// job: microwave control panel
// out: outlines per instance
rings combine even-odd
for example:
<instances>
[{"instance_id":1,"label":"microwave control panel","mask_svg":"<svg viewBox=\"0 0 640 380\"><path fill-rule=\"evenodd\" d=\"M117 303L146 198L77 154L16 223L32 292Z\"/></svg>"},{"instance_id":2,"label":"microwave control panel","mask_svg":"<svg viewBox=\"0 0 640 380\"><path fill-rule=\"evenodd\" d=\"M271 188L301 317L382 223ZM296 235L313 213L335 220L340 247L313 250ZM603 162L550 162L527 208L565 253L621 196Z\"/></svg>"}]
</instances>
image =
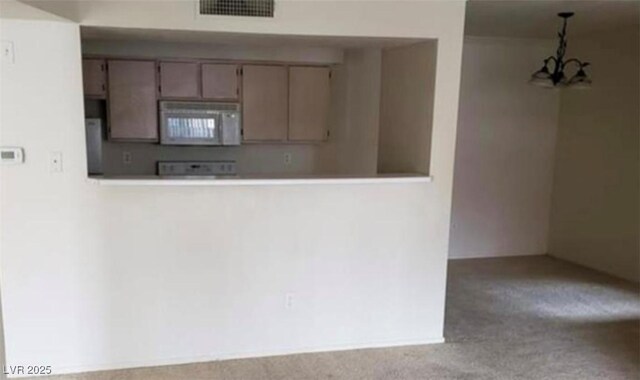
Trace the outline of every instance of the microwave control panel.
<instances>
[{"instance_id":1,"label":"microwave control panel","mask_svg":"<svg viewBox=\"0 0 640 380\"><path fill-rule=\"evenodd\" d=\"M231 160L227 161L164 161L158 162L158 174L161 176L223 176L236 175L236 162Z\"/></svg>"}]
</instances>

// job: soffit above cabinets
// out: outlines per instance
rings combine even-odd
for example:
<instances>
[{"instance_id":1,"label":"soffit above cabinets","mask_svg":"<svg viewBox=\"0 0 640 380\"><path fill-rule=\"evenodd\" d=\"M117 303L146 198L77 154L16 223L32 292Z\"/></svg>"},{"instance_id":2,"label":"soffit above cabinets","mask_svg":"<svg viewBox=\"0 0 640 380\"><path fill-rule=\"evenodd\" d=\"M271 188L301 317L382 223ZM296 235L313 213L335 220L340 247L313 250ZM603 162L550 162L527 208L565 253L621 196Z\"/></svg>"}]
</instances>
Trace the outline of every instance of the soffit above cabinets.
<instances>
[{"instance_id":1,"label":"soffit above cabinets","mask_svg":"<svg viewBox=\"0 0 640 380\"><path fill-rule=\"evenodd\" d=\"M426 39L413 38L350 37L336 36L288 35L238 33L227 33L199 31L148 29L81 26L81 36L84 41L102 41L106 40L125 41L149 41L169 43L187 43L229 46L266 47L291 46L298 47L319 47L344 49L357 48L382 48L400 46L424 41Z\"/></svg>"}]
</instances>

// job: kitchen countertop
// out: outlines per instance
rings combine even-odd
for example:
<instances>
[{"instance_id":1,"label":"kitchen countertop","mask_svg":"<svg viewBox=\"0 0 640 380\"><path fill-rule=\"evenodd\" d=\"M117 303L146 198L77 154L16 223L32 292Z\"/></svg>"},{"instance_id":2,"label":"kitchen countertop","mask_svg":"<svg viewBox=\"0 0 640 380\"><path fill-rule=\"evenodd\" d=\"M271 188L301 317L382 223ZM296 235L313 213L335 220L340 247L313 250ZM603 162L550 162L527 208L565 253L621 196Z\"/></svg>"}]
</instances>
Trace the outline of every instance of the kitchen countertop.
<instances>
[{"instance_id":1,"label":"kitchen countertop","mask_svg":"<svg viewBox=\"0 0 640 380\"><path fill-rule=\"evenodd\" d=\"M96 184L110 186L235 186L258 185L295 185L318 184L348 184L391 183L425 183L433 181L431 176L417 173L402 173L398 174L379 174L371 176L327 175L283 175L279 176L265 175L206 176L159 176L155 175L141 176L128 176L124 175L114 176L89 176L88 181Z\"/></svg>"}]
</instances>

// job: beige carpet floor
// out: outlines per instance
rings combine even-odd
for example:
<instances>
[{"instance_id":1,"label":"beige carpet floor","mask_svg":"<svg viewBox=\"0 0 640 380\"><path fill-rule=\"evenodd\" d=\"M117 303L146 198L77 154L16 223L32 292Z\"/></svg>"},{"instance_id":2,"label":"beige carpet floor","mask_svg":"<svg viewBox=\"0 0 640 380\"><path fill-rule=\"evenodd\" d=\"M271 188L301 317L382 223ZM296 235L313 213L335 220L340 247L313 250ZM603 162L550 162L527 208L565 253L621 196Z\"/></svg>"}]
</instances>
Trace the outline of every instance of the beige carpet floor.
<instances>
[{"instance_id":1,"label":"beige carpet floor","mask_svg":"<svg viewBox=\"0 0 640 380\"><path fill-rule=\"evenodd\" d=\"M54 377L49 379L101 380L112 379L213 379L271 380L338 379L342 380L375 379L403 380L424 379L608 379L640 379L640 294L637 285L571 264L544 256L515 258L458 260L449 262L445 336L448 343L433 345L383 349L372 349L226 361L92 373Z\"/></svg>"}]
</instances>

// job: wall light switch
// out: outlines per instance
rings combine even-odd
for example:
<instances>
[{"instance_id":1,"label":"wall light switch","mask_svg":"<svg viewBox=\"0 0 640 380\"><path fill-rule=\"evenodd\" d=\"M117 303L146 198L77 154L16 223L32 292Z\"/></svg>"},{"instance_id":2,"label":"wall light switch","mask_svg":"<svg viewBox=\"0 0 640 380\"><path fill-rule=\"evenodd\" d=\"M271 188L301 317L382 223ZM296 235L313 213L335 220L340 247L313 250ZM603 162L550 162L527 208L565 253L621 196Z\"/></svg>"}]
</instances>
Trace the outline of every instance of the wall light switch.
<instances>
[{"instance_id":1,"label":"wall light switch","mask_svg":"<svg viewBox=\"0 0 640 380\"><path fill-rule=\"evenodd\" d=\"M8 63L12 64L15 63L14 46L12 41L4 40L3 39L1 43L2 61L4 63Z\"/></svg>"},{"instance_id":2,"label":"wall light switch","mask_svg":"<svg viewBox=\"0 0 640 380\"><path fill-rule=\"evenodd\" d=\"M284 154L284 161L285 165L291 165L292 161L292 154L288 152Z\"/></svg>"},{"instance_id":3,"label":"wall light switch","mask_svg":"<svg viewBox=\"0 0 640 380\"><path fill-rule=\"evenodd\" d=\"M51 152L50 157L50 171L53 173L59 173L63 172L63 156L62 152Z\"/></svg>"},{"instance_id":4,"label":"wall light switch","mask_svg":"<svg viewBox=\"0 0 640 380\"><path fill-rule=\"evenodd\" d=\"M285 308L288 309L293 309L295 305L295 294L293 293L286 293L285 296Z\"/></svg>"}]
</instances>

